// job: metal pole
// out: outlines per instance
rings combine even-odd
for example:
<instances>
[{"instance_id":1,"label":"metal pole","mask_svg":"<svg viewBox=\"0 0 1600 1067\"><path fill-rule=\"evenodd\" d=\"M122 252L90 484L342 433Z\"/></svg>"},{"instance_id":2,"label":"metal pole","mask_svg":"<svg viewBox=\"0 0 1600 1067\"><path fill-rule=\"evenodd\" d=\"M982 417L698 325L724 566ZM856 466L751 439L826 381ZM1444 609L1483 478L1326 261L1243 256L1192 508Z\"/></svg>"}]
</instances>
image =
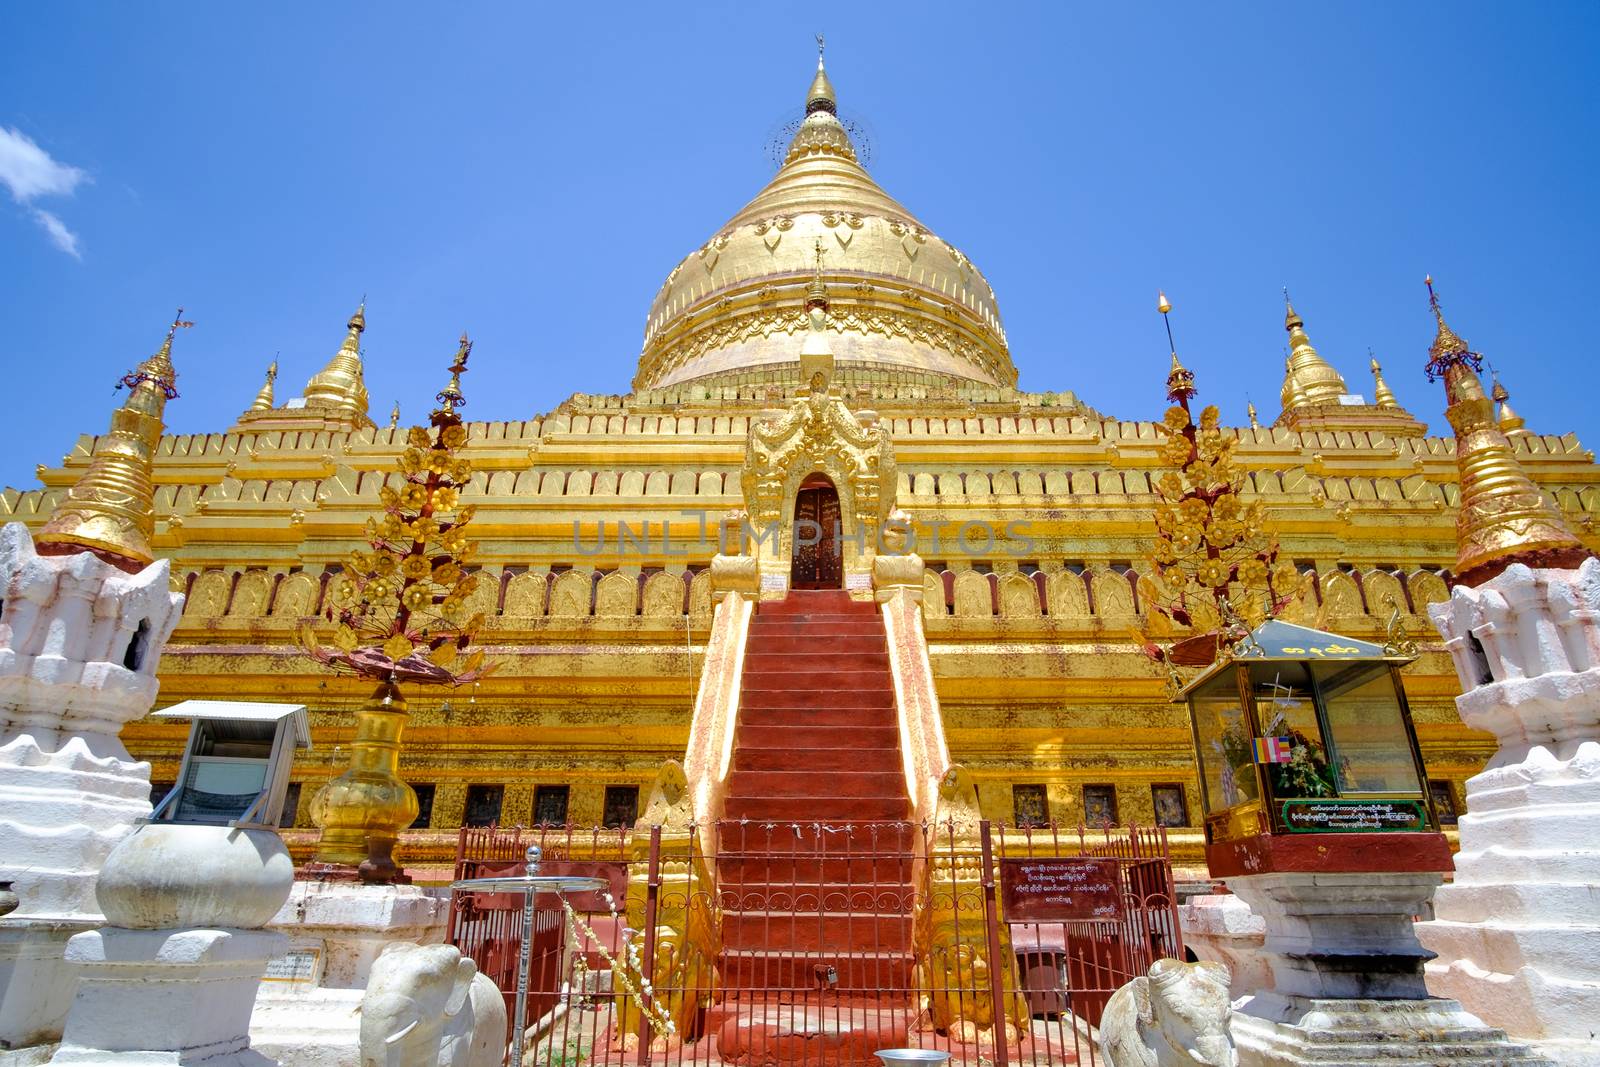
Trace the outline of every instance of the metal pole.
<instances>
[{"instance_id":1,"label":"metal pole","mask_svg":"<svg viewBox=\"0 0 1600 1067\"><path fill-rule=\"evenodd\" d=\"M660 884L660 845L661 825L652 825L646 889L645 923L643 957L641 961L641 982L648 981L652 984L652 991L641 990L641 1014L637 1063L642 1067L648 1062L649 1050L653 1035L650 1012L654 999L653 985L657 978L654 969L654 954L656 950L656 922Z\"/></svg>"},{"instance_id":2,"label":"metal pole","mask_svg":"<svg viewBox=\"0 0 1600 1067\"><path fill-rule=\"evenodd\" d=\"M995 1061L998 1067L1009 1067L1009 1051L1006 1038L1007 1017L1004 984L1011 962L1000 958L999 916L996 898L990 822L984 819L980 824L984 924L986 929L993 1016L993 1034L995 1050Z\"/></svg>"},{"instance_id":3,"label":"metal pole","mask_svg":"<svg viewBox=\"0 0 1600 1067\"><path fill-rule=\"evenodd\" d=\"M511 1067L522 1067L525 1039L526 1005L531 965L531 945L534 921L534 904L537 891L536 886L531 882L524 887L523 922L520 941L517 983L514 1012L514 1028L513 1041L514 1057ZM538 874L542 852L538 845L528 846L525 855L525 874L531 877Z\"/></svg>"}]
</instances>

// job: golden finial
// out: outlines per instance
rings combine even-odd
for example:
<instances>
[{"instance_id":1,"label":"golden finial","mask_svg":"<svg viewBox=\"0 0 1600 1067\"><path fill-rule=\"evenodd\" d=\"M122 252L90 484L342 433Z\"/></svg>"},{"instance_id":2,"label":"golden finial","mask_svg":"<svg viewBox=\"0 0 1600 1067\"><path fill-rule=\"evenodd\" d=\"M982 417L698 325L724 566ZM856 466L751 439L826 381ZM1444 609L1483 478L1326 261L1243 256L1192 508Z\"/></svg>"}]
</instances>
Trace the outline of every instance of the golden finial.
<instances>
[{"instance_id":1,"label":"golden finial","mask_svg":"<svg viewBox=\"0 0 1600 1067\"><path fill-rule=\"evenodd\" d=\"M1249 425L1252 429L1259 429L1258 414L1255 405L1247 400L1247 413Z\"/></svg>"},{"instance_id":2,"label":"golden finial","mask_svg":"<svg viewBox=\"0 0 1600 1067\"><path fill-rule=\"evenodd\" d=\"M1167 381L1169 399L1176 403L1185 403L1196 394L1193 374L1182 365L1177 357L1169 317L1172 305L1163 292L1158 290L1158 312L1162 315L1168 338L1171 357L1171 365Z\"/></svg>"},{"instance_id":3,"label":"golden finial","mask_svg":"<svg viewBox=\"0 0 1600 1067\"><path fill-rule=\"evenodd\" d=\"M389 429L396 429L400 420L401 408L398 399L391 410L390 414Z\"/></svg>"},{"instance_id":4,"label":"golden finial","mask_svg":"<svg viewBox=\"0 0 1600 1067\"><path fill-rule=\"evenodd\" d=\"M824 250L822 242L819 238L815 243L814 257L815 257L813 278L807 289L805 307L808 311L813 308L821 308L824 312L829 308L829 302L823 276L822 265Z\"/></svg>"},{"instance_id":5,"label":"golden finial","mask_svg":"<svg viewBox=\"0 0 1600 1067\"><path fill-rule=\"evenodd\" d=\"M1498 406L1497 425L1509 436L1528 435L1532 432L1525 429L1525 420L1516 413L1509 404L1510 394L1501 383L1496 372L1491 368L1493 384L1491 396Z\"/></svg>"},{"instance_id":6,"label":"golden finial","mask_svg":"<svg viewBox=\"0 0 1600 1067\"><path fill-rule=\"evenodd\" d=\"M466 399L461 391L460 376L467 368L467 364L473 344L464 330L459 340L459 348L450 367L451 378L447 386L436 397L441 406L435 414L453 415L458 407L465 407Z\"/></svg>"},{"instance_id":7,"label":"golden finial","mask_svg":"<svg viewBox=\"0 0 1600 1067\"><path fill-rule=\"evenodd\" d=\"M268 411L274 407L274 383L278 373L278 363L275 355L267 370L265 381L255 398L249 410Z\"/></svg>"},{"instance_id":8,"label":"golden finial","mask_svg":"<svg viewBox=\"0 0 1600 1067\"><path fill-rule=\"evenodd\" d=\"M1472 587L1488 580L1516 561L1532 567L1574 568L1591 555L1568 525L1564 516L1522 470L1505 432L1495 418L1492 400L1484 394L1478 372L1482 359L1446 326L1431 277L1427 279L1431 307L1439 326L1426 369L1430 380L1443 377L1448 405L1446 415L1455 431L1460 494L1457 521L1458 556L1455 568L1457 582Z\"/></svg>"},{"instance_id":9,"label":"golden finial","mask_svg":"<svg viewBox=\"0 0 1600 1067\"><path fill-rule=\"evenodd\" d=\"M1290 346L1289 360L1283 392L1285 410L1291 408L1289 397L1297 392L1303 399L1301 403L1313 405L1336 404L1347 391L1345 382L1341 375L1322 358L1310 341L1304 329L1304 322L1293 306L1286 286L1283 291L1286 309L1285 324Z\"/></svg>"},{"instance_id":10,"label":"golden finial","mask_svg":"<svg viewBox=\"0 0 1600 1067\"><path fill-rule=\"evenodd\" d=\"M304 397L308 408L331 409L349 418L359 426L372 425L368 415L368 397L364 379L360 341L366 326L364 312L365 296L348 322L346 338L328 364L307 382Z\"/></svg>"},{"instance_id":11,"label":"golden finial","mask_svg":"<svg viewBox=\"0 0 1600 1067\"><path fill-rule=\"evenodd\" d=\"M1380 365L1369 347L1369 365L1374 378L1374 405L1380 408L1390 410L1399 410L1400 406L1391 390L1383 379Z\"/></svg>"},{"instance_id":12,"label":"golden finial","mask_svg":"<svg viewBox=\"0 0 1600 1067\"><path fill-rule=\"evenodd\" d=\"M35 539L40 553L63 554L87 550L125 571L136 572L154 560L151 544L154 526L152 459L162 433L165 402L177 396L171 350L176 330L193 326L193 322L183 320L180 308L158 352L121 379L119 386L130 390L126 401L113 413L110 432L97 440L88 469L68 491Z\"/></svg>"},{"instance_id":13,"label":"golden finial","mask_svg":"<svg viewBox=\"0 0 1600 1067\"><path fill-rule=\"evenodd\" d=\"M836 113L836 100L834 92L825 70L824 61L824 35L819 32L816 36L818 48L818 61L816 74L807 94L806 113L810 114L818 110Z\"/></svg>"},{"instance_id":14,"label":"golden finial","mask_svg":"<svg viewBox=\"0 0 1600 1067\"><path fill-rule=\"evenodd\" d=\"M1437 325L1436 336L1430 348L1430 359L1427 365L1428 380L1432 381L1444 376L1444 372L1449 366L1459 362L1468 364L1475 375L1481 368L1481 356L1471 351L1467 342L1452 331L1446 323L1442 314L1442 305L1436 294L1430 274L1425 277L1425 284L1428 290L1430 307L1435 316Z\"/></svg>"}]
</instances>

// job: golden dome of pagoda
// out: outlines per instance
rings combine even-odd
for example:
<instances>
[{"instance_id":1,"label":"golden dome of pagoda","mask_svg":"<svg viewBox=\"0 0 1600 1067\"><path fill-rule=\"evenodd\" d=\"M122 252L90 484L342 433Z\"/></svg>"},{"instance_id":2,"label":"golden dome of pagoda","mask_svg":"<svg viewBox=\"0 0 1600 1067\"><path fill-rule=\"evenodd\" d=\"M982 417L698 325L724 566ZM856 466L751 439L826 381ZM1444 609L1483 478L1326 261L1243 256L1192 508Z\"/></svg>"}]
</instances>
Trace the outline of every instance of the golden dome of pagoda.
<instances>
[{"instance_id":1,"label":"golden dome of pagoda","mask_svg":"<svg viewBox=\"0 0 1600 1067\"><path fill-rule=\"evenodd\" d=\"M803 308L806 290L820 272L831 300L828 323L839 376L847 380L859 373L886 372L937 380L955 378L1007 388L1017 382L992 288L968 257L934 234L872 180L859 161L848 132L836 115L835 97L819 53L818 69L807 96L805 116L790 144L784 164L766 187L711 238L672 269L651 307L634 388L648 389L782 365L798 370L799 350L809 322Z\"/></svg>"}]
</instances>

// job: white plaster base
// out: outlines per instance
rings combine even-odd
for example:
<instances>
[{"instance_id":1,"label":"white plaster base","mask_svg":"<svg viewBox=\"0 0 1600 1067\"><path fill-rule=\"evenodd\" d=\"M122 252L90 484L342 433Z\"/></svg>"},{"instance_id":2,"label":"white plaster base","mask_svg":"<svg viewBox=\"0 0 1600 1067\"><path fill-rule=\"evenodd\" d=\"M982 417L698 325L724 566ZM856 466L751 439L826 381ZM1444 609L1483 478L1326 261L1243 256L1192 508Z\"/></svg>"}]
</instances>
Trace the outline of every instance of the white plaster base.
<instances>
[{"instance_id":1,"label":"white plaster base","mask_svg":"<svg viewBox=\"0 0 1600 1067\"><path fill-rule=\"evenodd\" d=\"M1402 1063L1449 1064L1453 1067L1495 1067L1502 1064L1549 1065L1526 1046L1509 1040L1503 1031L1488 1027L1450 1000L1364 1000L1285 997L1272 992L1249 997L1235 1008L1231 1026L1240 1067L1276 1067L1307 1064L1364 1067Z\"/></svg>"},{"instance_id":2,"label":"white plaster base","mask_svg":"<svg viewBox=\"0 0 1600 1067\"><path fill-rule=\"evenodd\" d=\"M1467 782L1468 813L1462 818L1457 880L1435 894L1435 920L1417 925L1418 938L1439 957L1426 967L1429 991L1459 1000L1468 1010L1535 1044L1555 1061L1571 1067L1600 1065L1600 743L1588 741L1572 746L1533 746L1520 761L1484 771ZM1520 683L1506 682L1500 689L1516 689Z\"/></svg>"},{"instance_id":3,"label":"white plaster base","mask_svg":"<svg viewBox=\"0 0 1600 1067\"><path fill-rule=\"evenodd\" d=\"M133 930L111 927L76 935L68 944L66 959L81 968L81 978L59 1049L50 1061L51 1065L116 1065L174 1065L214 1067L268 1067L275 1061L250 1048L248 1029L255 993L268 959L282 951L286 940L279 934L257 930Z\"/></svg>"},{"instance_id":4,"label":"white plaster base","mask_svg":"<svg viewBox=\"0 0 1600 1067\"><path fill-rule=\"evenodd\" d=\"M65 962L64 955L69 938L92 927L88 922L65 922L11 918L0 920L0 1049L15 1050L58 1040L73 996L76 974ZM9 1067L4 1052L0 1052L0 1067Z\"/></svg>"},{"instance_id":5,"label":"white plaster base","mask_svg":"<svg viewBox=\"0 0 1600 1067\"><path fill-rule=\"evenodd\" d=\"M278 1059L286 1067L359 1067L359 1010L374 960L388 943L439 944L445 940L448 911L447 891L413 886L372 886L334 882L296 881L287 900L267 928L285 936L291 951L317 951L319 964L310 980L261 982L250 1027L251 1047Z\"/></svg>"},{"instance_id":6,"label":"white plaster base","mask_svg":"<svg viewBox=\"0 0 1600 1067\"><path fill-rule=\"evenodd\" d=\"M1412 916L1426 911L1428 901L1443 876L1432 872L1294 873L1248 875L1226 879L1227 885L1265 922L1263 949L1272 972L1271 988L1280 995L1339 1000L1358 999L1424 1000L1427 996L1422 967L1431 954L1416 941Z\"/></svg>"},{"instance_id":7,"label":"white plaster base","mask_svg":"<svg viewBox=\"0 0 1600 1067\"><path fill-rule=\"evenodd\" d=\"M1271 965L1264 951L1265 924L1240 897L1233 893L1193 896L1177 909L1180 921L1183 943L1201 960L1225 963L1230 969L1230 995L1233 1000L1272 986Z\"/></svg>"}]
</instances>

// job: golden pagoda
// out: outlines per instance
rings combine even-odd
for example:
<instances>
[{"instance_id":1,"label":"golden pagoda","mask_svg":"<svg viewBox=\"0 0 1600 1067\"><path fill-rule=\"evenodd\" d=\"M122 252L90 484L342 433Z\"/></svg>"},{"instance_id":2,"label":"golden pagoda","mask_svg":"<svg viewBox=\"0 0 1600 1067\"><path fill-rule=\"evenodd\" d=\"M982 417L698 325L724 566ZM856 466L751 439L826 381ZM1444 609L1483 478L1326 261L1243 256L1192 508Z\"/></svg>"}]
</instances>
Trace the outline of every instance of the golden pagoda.
<instances>
[{"instance_id":1,"label":"golden pagoda","mask_svg":"<svg viewBox=\"0 0 1600 1067\"><path fill-rule=\"evenodd\" d=\"M917 600L940 742L970 776L982 815L1168 824L1180 863L1199 864L1201 811L1187 716L1137 639L1154 597L1148 563L1163 455L1159 402L1112 416L1089 407L1074 389L1093 391L1095 360L1049 371L1055 380L1018 381L994 292L975 263L882 188L862 164L820 61L782 165L767 184L674 267L649 305L632 389L605 380L545 411L519 410L510 398L464 428L472 473L460 496L476 510L468 616L484 615L475 639L496 672L457 690L411 690L399 774L417 793L420 814L398 846L414 878L444 878L464 823L632 825L665 761L694 761L725 598L773 599L804 583L829 582L859 601L902 587ZM166 365L154 364L107 436L84 435L60 465L40 467L41 488L0 493L2 517L45 528L39 539L106 546L66 505L118 454L147 449L155 515L118 551L166 556L188 605L160 666L162 702L209 697L306 703L317 745L294 766L300 804L286 804L286 838L300 861L315 851L311 795L343 770L370 682L326 674L296 641L308 619L328 641L324 611L408 442L405 426L372 423L362 371L363 305L333 357L285 352L282 364L317 369L299 398L260 395L227 431L141 438ZM1457 442L1422 425L1377 375L1371 404L1316 350L1292 304L1284 317L1290 347L1276 422L1221 427L1284 560L1305 577L1284 618L1380 642L1393 619L1417 636L1434 633L1424 614L1478 558L1457 557L1457 511L1503 491L1567 532L1557 549L1596 544L1590 519L1600 511L1600 469L1574 435L1506 433L1456 372L1451 416L1465 449L1520 472L1516 486L1458 475ZM1426 641L1404 681L1437 807L1447 825L1495 743L1459 722L1455 669L1437 641ZM803 510L841 516L841 534L820 553L787 541L742 547L739 527L769 513L785 524ZM175 778L185 734L173 725L143 719L122 735L159 784ZM918 561L891 567L867 531L904 515ZM1256 352L1263 386L1278 381L1275 353ZM1189 373L1172 357L1175 388Z\"/></svg>"}]
</instances>

